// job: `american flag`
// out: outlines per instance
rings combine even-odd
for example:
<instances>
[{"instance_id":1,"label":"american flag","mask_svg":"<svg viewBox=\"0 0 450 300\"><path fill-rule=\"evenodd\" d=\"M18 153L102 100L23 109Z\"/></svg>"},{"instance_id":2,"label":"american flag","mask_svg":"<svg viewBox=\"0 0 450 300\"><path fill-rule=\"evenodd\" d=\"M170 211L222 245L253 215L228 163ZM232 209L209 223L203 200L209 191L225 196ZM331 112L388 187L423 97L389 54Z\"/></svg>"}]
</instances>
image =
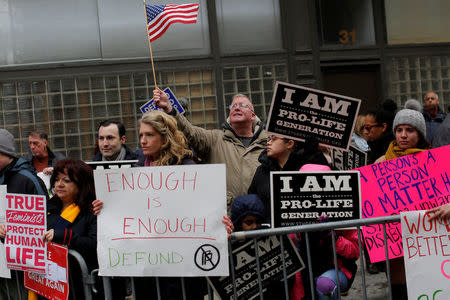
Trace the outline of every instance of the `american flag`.
<instances>
[{"instance_id":1,"label":"american flag","mask_svg":"<svg viewBox=\"0 0 450 300\"><path fill-rule=\"evenodd\" d=\"M148 32L151 41L153 41L160 37L168 28L172 23L196 23L199 8L199 4L184 4L180 5L146 5L147 14Z\"/></svg>"}]
</instances>

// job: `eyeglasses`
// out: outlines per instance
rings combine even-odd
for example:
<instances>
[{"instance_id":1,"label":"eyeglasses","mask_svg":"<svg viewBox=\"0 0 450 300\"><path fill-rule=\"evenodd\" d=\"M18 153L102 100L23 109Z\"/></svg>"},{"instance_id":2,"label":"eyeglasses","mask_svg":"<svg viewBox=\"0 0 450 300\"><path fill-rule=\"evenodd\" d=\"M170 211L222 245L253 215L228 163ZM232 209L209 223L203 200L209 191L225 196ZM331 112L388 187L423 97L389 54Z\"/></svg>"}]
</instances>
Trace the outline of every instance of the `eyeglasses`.
<instances>
[{"instance_id":1,"label":"eyeglasses","mask_svg":"<svg viewBox=\"0 0 450 300\"><path fill-rule=\"evenodd\" d=\"M269 135L267 139L267 142L272 142L276 140L282 139L282 137L277 136L273 135Z\"/></svg>"},{"instance_id":2,"label":"eyeglasses","mask_svg":"<svg viewBox=\"0 0 450 300\"><path fill-rule=\"evenodd\" d=\"M380 124L376 124L378 123L371 125L367 124L363 126L363 129L369 131L374 127L379 127L384 125Z\"/></svg>"},{"instance_id":3,"label":"eyeglasses","mask_svg":"<svg viewBox=\"0 0 450 300\"><path fill-rule=\"evenodd\" d=\"M250 105L245 103L234 103L236 104L231 104L229 107L230 110L237 108L237 107L242 108L247 108L252 111L253 111Z\"/></svg>"}]
</instances>

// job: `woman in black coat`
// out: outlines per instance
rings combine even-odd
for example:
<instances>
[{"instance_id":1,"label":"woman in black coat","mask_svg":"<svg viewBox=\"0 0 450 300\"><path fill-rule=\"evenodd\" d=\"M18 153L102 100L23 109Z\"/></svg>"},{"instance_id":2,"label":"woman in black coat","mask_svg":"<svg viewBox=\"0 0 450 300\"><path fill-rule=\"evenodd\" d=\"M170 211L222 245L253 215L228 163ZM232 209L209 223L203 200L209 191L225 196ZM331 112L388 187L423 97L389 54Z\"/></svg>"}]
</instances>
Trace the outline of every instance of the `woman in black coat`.
<instances>
[{"instance_id":1,"label":"woman in black coat","mask_svg":"<svg viewBox=\"0 0 450 300\"><path fill-rule=\"evenodd\" d=\"M252 182L248 190L248 194L257 194L264 204L266 214L264 223L270 223L271 202L270 201L270 171L298 171L304 164L313 164L328 165L326 158L318 148L318 142L309 141L302 143L289 139L272 135L268 137L267 145L267 149L260 154L259 159L260 165L255 172Z\"/></svg>"},{"instance_id":2,"label":"woman in black coat","mask_svg":"<svg viewBox=\"0 0 450 300\"><path fill-rule=\"evenodd\" d=\"M80 160L72 159L65 159L57 162L54 167L53 174L50 180L51 186L54 190L55 194L47 203L47 225L48 231L45 232L43 237L45 241L57 243L63 245L80 253L86 262L90 271L98 266L96 251L97 243L97 219L94 215L91 208L95 195L93 172L89 166ZM76 293L78 297L83 298L82 292L81 280L72 280L71 293ZM77 264L72 263L69 259L69 274L73 279L82 277L77 268Z\"/></svg>"}]
</instances>

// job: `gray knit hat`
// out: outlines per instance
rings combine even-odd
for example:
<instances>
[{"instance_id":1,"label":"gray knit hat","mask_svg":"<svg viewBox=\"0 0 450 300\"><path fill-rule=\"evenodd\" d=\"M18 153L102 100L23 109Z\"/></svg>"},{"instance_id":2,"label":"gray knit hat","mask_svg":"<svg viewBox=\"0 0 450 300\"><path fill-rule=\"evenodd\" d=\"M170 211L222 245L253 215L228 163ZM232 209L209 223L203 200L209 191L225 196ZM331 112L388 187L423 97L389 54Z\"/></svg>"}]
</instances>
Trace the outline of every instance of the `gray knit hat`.
<instances>
[{"instance_id":1,"label":"gray knit hat","mask_svg":"<svg viewBox=\"0 0 450 300\"><path fill-rule=\"evenodd\" d=\"M412 109L421 112L422 110L422 106L420 102L415 99L410 99L405 102L404 107L406 109Z\"/></svg>"},{"instance_id":2,"label":"gray knit hat","mask_svg":"<svg viewBox=\"0 0 450 300\"><path fill-rule=\"evenodd\" d=\"M395 116L393 124L393 132L395 136L395 131L397 126L406 124L416 128L417 131L422 134L422 136L426 138L426 129L425 120L421 112L415 111L417 110L407 109L401 109Z\"/></svg>"},{"instance_id":3,"label":"gray knit hat","mask_svg":"<svg viewBox=\"0 0 450 300\"><path fill-rule=\"evenodd\" d=\"M14 143L14 138L10 132L4 129L0 129L0 153L2 153L11 157L17 157L16 155Z\"/></svg>"}]
</instances>

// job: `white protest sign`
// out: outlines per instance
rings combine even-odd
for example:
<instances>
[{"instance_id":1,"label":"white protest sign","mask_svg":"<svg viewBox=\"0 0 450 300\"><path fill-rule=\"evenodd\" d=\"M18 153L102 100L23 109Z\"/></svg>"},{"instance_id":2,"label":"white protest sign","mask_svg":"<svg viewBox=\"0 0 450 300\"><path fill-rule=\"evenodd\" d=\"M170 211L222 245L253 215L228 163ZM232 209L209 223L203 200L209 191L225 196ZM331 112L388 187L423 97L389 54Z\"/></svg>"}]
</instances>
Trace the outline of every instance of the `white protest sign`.
<instances>
[{"instance_id":1,"label":"white protest sign","mask_svg":"<svg viewBox=\"0 0 450 300\"><path fill-rule=\"evenodd\" d=\"M226 213L226 188L225 165L192 165L99 170L94 171L97 198L104 202L103 208L98 218L98 246L99 274L103 276L228 276L228 266L227 233L221 220Z\"/></svg>"},{"instance_id":2,"label":"white protest sign","mask_svg":"<svg viewBox=\"0 0 450 300\"><path fill-rule=\"evenodd\" d=\"M450 227L447 222L442 222L443 224L437 220L429 221L429 215L424 211L401 212L401 221L403 241L403 250L407 283L408 295L408 299L450 299L450 231Z\"/></svg>"},{"instance_id":3,"label":"white protest sign","mask_svg":"<svg viewBox=\"0 0 450 300\"><path fill-rule=\"evenodd\" d=\"M42 238L42 236L46 229L46 197L42 195L12 194L7 193L5 199L1 200L6 202L6 228L7 232L5 238L7 267L11 269L35 272L41 274L46 274L46 268L47 248Z\"/></svg>"},{"instance_id":4,"label":"white protest sign","mask_svg":"<svg viewBox=\"0 0 450 300\"><path fill-rule=\"evenodd\" d=\"M5 278L11 278L10 271L7 267L6 262L6 256L5 247L4 243L0 243L0 277ZM5 201L0 201L0 224L5 224L6 220L6 205ZM0 199L5 199L6 194L7 190L7 186L5 185L0 185Z\"/></svg>"}]
</instances>

